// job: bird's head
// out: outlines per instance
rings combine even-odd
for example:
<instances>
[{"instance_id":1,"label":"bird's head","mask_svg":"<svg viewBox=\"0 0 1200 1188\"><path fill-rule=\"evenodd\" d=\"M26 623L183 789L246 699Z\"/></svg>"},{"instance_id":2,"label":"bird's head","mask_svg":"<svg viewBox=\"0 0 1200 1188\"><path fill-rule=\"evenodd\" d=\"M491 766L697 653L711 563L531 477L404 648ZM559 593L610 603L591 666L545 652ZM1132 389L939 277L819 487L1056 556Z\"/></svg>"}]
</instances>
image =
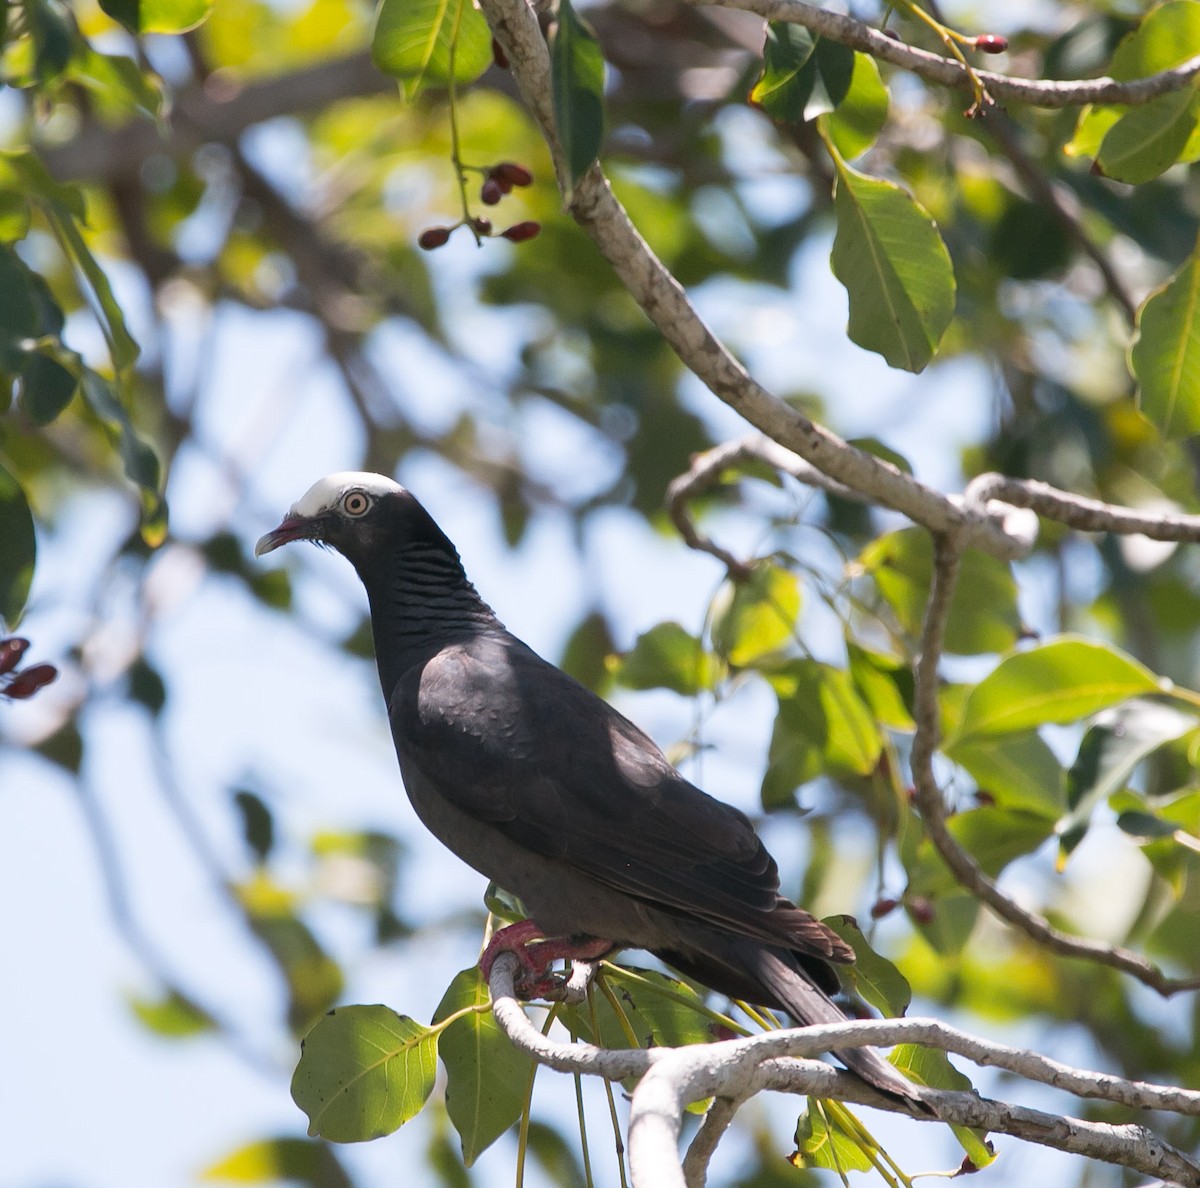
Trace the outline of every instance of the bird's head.
<instances>
[{"instance_id":1,"label":"bird's head","mask_svg":"<svg viewBox=\"0 0 1200 1188\"><path fill-rule=\"evenodd\" d=\"M419 542L437 545L454 552L451 544L421 505L404 487L383 475L365 472L337 472L319 480L294 504L277 528L261 537L254 548L258 557L292 541L305 540L334 548L360 569L409 543Z\"/></svg>"}]
</instances>

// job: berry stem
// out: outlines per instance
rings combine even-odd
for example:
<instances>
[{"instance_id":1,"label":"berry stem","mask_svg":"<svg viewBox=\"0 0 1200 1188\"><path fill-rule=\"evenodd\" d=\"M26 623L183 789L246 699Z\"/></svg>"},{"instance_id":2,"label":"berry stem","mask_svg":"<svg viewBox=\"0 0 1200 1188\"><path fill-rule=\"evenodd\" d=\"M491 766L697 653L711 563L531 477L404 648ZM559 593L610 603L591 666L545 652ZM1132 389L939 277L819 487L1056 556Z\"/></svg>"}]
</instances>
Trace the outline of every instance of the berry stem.
<instances>
[{"instance_id":1,"label":"berry stem","mask_svg":"<svg viewBox=\"0 0 1200 1188\"><path fill-rule=\"evenodd\" d=\"M475 238L477 245L481 244L482 240L472 218L467 192L467 166L462 162L457 109L457 90L455 76L455 61L456 39L452 39L449 50L448 91L448 108L451 145L451 159L456 175L463 214L462 223L468 227Z\"/></svg>"}]
</instances>

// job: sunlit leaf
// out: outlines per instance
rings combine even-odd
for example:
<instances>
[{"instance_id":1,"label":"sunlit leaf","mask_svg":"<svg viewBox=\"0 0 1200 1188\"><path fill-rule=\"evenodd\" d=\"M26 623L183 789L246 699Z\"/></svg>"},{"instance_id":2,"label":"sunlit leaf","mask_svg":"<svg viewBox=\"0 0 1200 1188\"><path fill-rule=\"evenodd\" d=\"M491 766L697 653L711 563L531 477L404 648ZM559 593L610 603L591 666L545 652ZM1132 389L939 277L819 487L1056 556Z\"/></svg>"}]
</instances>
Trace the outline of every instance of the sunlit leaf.
<instances>
[{"instance_id":1,"label":"sunlit leaf","mask_svg":"<svg viewBox=\"0 0 1200 1188\"><path fill-rule=\"evenodd\" d=\"M959 812L951 817L946 825L960 846L969 852L986 874L995 878L1011 862L1038 849L1054 831L1054 823L1044 815L1019 812L991 805ZM914 896L938 896L956 891L958 884L931 842L924 838L917 847L916 861L909 870L909 884L906 894Z\"/></svg>"},{"instance_id":2,"label":"sunlit leaf","mask_svg":"<svg viewBox=\"0 0 1200 1188\"><path fill-rule=\"evenodd\" d=\"M773 21L768 23L763 51L763 69L749 96L750 102L758 106L772 118L782 123L798 123L804 119L804 112L814 85L816 74L811 61L818 39L804 27L790 22Z\"/></svg>"},{"instance_id":3,"label":"sunlit leaf","mask_svg":"<svg viewBox=\"0 0 1200 1188\"><path fill-rule=\"evenodd\" d=\"M869 1153L878 1150L874 1143L868 1143L862 1133L850 1133L825 1111L821 1102L810 1097L807 1109L800 1115L795 1135L796 1150L789 1159L796 1168L816 1168L844 1173L848 1171L869 1172L874 1166Z\"/></svg>"},{"instance_id":4,"label":"sunlit leaf","mask_svg":"<svg viewBox=\"0 0 1200 1188\"><path fill-rule=\"evenodd\" d=\"M1137 331L1129 356L1129 367L1138 382L1138 397L1140 408L1166 438L1183 438L1200 431L1200 248L1200 244L1173 278L1149 296L1138 311Z\"/></svg>"},{"instance_id":5,"label":"sunlit leaf","mask_svg":"<svg viewBox=\"0 0 1200 1188\"><path fill-rule=\"evenodd\" d=\"M758 566L745 580L725 583L714 600L711 632L714 650L735 667L745 667L779 651L794 639L801 601L799 581L791 571L769 565Z\"/></svg>"},{"instance_id":6,"label":"sunlit leaf","mask_svg":"<svg viewBox=\"0 0 1200 1188\"><path fill-rule=\"evenodd\" d=\"M956 285L950 255L931 216L909 193L893 183L861 174L836 155L837 181L835 193L836 234L831 256L832 270L845 287L849 298L849 335L857 345L881 354L890 365L919 373L931 359L954 313Z\"/></svg>"},{"instance_id":7,"label":"sunlit leaf","mask_svg":"<svg viewBox=\"0 0 1200 1188\"><path fill-rule=\"evenodd\" d=\"M88 247L74 219L54 208L47 208L46 213L63 247L85 278L99 309L99 321L107 342L113 365L119 372L131 367L138 357L139 349L127 328L123 311L116 299L107 276Z\"/></svg>"},{"instance_id":8,"label":"sunlit leaf","mask_svg":"<svg viewBox=\"0 0 1200 1188\"><path fill-rule=\"evenodd\" d=\"M703 1001L693 988L686 983L657 971L605 965L602 976L613 999L596 983L591 990L591 1003L568 1007L560 1016L572 1033L604 1048L625 1049L632 1047L679 1046L712 1041L716 1037L711 1021L698 1009Z\"/></svg>"},{"instance_id":9,"label":"sunlit leaf","mask_svg":"<svg viewBox=\"0 0 1200 1188\"><path fill-rule=\"evenodd\" d=\"M883 82L877 62L871 55L855 52L853 60L852 75L848 91L835 108L822 117L823 126L841 155L847 159L853 159L867 150L875 141L886 122L890 104L889 93Z\"/></svg>"},{"instance_id":10,"label":"sunlit leaf","mask_svg":"<svg viewBox=\"0 0 1200 1188\"><path fill-rule=\"evenodd\" d=\"M1160 691L1160 680L1138 662L1108 645L1080 638L1064 636L1006 658L974 688L968 700L955 742L977 734L998 734L1075 721L1135 696Z\"/></svg>"},{"instance_id":11,"label":"sunlit leaf","mask_svg":"<svg viewBox=\"0 0 1200 1188\"><path fill-rule=\"evenodd\" d=\"M1035 730L1000 734L976 734L954 741L944 748L946 755L966 770L974 779L980 791L999 807L1030 812L1057 820L1065 806L1065 771L1051 749Z\"/></svg>"},{"instance_id":12,"label":"sunlit leaf","mask_svg":"<svg viewBox=\"0 0 1200 1188\"><path fill-rule=\"evenodd\" d=\"M0 553L0 618L10 629L18 622L25 606L33 576L36 558L36 538L33 519L24 491L13 475L0 465L0 541L4 541Z\"/></svg>"},{"instance_id":13,"label":"sunlit leaf","mask_svg":"<svg viewBox=\"0 0 1200 1188\"><path fill-rule=\"evenodd\" d=\"M438 1033L382 1005L344 1007L325 1016L306 1035L291 1087L293 1099L309 1118L309 1135L337 1142L367 1141L393 1132L421 1111L434 1086L438 1049Z\"/></svg>"},{"instance_id":14,"label":"sunlit leaf","mask_svg":"<svg viewBox=\"0 0 1200 1188\"><path fill-rule=\"evenodd\" d=\"M790 804L795 788L820 774L869 775L878 763L883 741L876 720L854 687L849 672L809 660L796 660L772 671L769 678L779 697L779 709L775 721L761 793L765 807Z\"/></svg>"},{"instance_id":15,"label":"sunlit leaf","mask_svg":"<svg viewBox=\"0 0 1200 1188\"><path fill-rule=\"evenodd\" d=\"M1124 39L1114 52L1110 72L1113 78L1124 81L1144 77L1178 66L1200 52L1200 5L1194 0L1172 0L1151 8L1137 28Z\"/></svg>"},{"instance_id":16,"label":"sunlit leaf","mask_svg":"<svg viewBox=\"0 0 1200 1188\"><path fill-rule=\"evenodd\" d=\"M469 1168L479 1155L518 1120L523 1108L532 1063L531 1058L514 1047L495 1020L490 1010L471 1012L447 1027L440 1037L439 1052L447 1072L446 1109L460 1137L464 1162ZM435 1025L464 1007L490 1004L489 989L477 964L455 975L432 1018Z\"/></svg>"},{"instance_id":17,"label":"sunlit leaf","mask_svg":"<svg viewBox=\"0 0 1200 1188\"><path fill-rule=\"evenodd\" d=\"M911 730L914 724L910 708L913 700L914 686L912 670L905 662L847 640L848 669L857 689L880 724L898 730Z\"/></svg>"},{"instance_id":18,"label":"sunlit leaf","mask_svg":"<svg viewBox=\"0 0 1200 1188\"><path fill-rule=\"evenodd\" d=\"M874 950L863 935L854 918L847 915L824 917L823 922L854 949L856 959L853 965L837 966L839 976L848 983L870 1004L886 1015L894 1017L903 1016L911 1003L912 991L908 981L896 966Z\"/></svg>"},{"instance_id":19,"label":"sunlit leaf","mask_svg":"<svg viewBox=\"0 0 1200 1188\"><path fill-rule=\"evenodd\" d=\"M950 653L965 654L1005 651L1015 643L1021 631L1016 585L1009 565L978 550L968 550L963 556L959 579L946 625L945 647ZM915 640L921 632L933 571L933 545L929 533L919 528L907 528L883 535L866 547L857 561L860 568L871 575L904 631Z\"/></svg>"},{"instance_id":20,"label":"sunlit leaf","mask_svg":"<svg viewBox=\"0 0 1200 1188\"><path fill-rule=\"evenodd\" d=\"M154 999L131 996L130 1005L134 1013L144 1026L159 1035L171 1038L185 1038L215 1030L215 1023L204 1010L177 990L172 990L162 998Z\"/></svg>"},{"instance_id":21,"label":"sunlit leaf","mask_svg":"<svg viewBox=\"0 0 1200 1188\"><path fill-rule=\"evenodd\" d=\"M1194 89L1184 88L1164 95L1129 110L1105 134L1096 161L1105 175L1127 183L1138 184L1152 180L1178 161L1200 119L1200 95Z\"/></svg>"},{"instance_id":22,"label":"sunlit leaf","mask_svg":"<svg viewBox=\"0 0 1200 1188\"><path fill-rule=\"evenodd\" d=\"M559 0L557 27L551 43L551 70L552 94L556 123L572 187L599 156L605 135L604 92L604 60L598 41L589 26L578 16L569 0Z\"/></svg>"},{"instance_id":23,"label":"sunlit leaf","mask_svg":"<svg viewBox=\"0 0 1200 1188\"><path fill-rule=\"evenodd\" d=\"M242 1146L206 1168L200 1175L203 1180L249 1184L274 1184L283 1181L315 1188L352 1188L352 1180L339 1164L332 1148L324 1142L289 1136L254 1141Z\"/></svg>"},{"instance_id":24,"label":"sunlit leaf","mask_svg":"<svg viewBox=\"0 0 1200 1188\"><path fill-rule=\"evenodd\" d=\"M459 83L468 83L479 77L491 62L491 33L481 12L468 0L380 0L371 45L372 58L381 71L407 82L409 95L414 96L424 84L441 85L453 79Z\"/></svg>"},{"instance_id":25,"label":"sunlit leaf","mask_svg":"<svg viewBox=\"0 0 1200 1188\"><path fill-rule=\"evenodd\" d=\"M705 652L702 642L677 623L668 622L657 625L638 637L632 650L614 663L613 670L621 684L633 689L667 688L686 696L692 696L713 686L717 667L712 656Z\"/></svg>"},{"instance_id":26,"label":"sunlit leaf","mask_svg":"<svg viewBox=\"0 0 1200 1188\"><path fill-rule=\"evenodd\" d=\"M186 32L196 27L204 21L212 10L215 0L99 0L101 9L134 33L151 33L176 34Z\"/></svg>"},{"instance_id":27,"label":"sunlit leaf","mask_svg":"<svg viewBox=\"0 0 1200 1188\"><path fill-rule=\"evenodd\" d=\"M1171 704L1136 699L1099 714L1085 733L1067 779L1067 807L1071 811L1058 822L1057 830L1060 836L1060 854L1064 857L1076 848L1083 837L1089 820L1095 809L1123 787L1141 761L1164 744L1178 739L1198 728L1200 718Z\"/></svg>"},{"instance_id":28,"label":"sunlit leaf","mask_svg":"<svg viewBox=\"0 0 1200 1188\"><path fill-rule=\"evenodd\" d=\"M892 1049L889 1060L916 1082L927 1087L970 1093L974 1088L970 1080L953 1065L945 1052L915 1044L901 1044ZM996 1157L995 1151L985 1134L962 1126L952 1125L951 1129L964 1150L971 1165L971 1170L978 1171L992 1163Z\"/></svg>"}]
</instances>

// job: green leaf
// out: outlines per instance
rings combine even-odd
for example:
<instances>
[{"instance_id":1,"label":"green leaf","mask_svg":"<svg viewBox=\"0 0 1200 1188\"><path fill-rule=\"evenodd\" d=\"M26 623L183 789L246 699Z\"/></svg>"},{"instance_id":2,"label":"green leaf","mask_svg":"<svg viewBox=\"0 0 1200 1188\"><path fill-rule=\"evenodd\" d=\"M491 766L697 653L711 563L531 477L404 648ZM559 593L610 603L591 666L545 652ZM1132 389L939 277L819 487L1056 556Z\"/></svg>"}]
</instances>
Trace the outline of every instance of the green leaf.
<instances>
[{"instance_id":1,"label":"green leaf","mask_svg":"<svg viewBox=\"0 0 1200 1188\"><path fill-rule=\"evenodd\" d=\"M1065 805L1065 772L1051 749L1034 729L1020 732L992 735L976 735L954 741L943 749L946 756L965 769L974 779L980 791L986 794L998 807L1029 812L1057 821Z\"/></svg>"},{"instance_id":2,"label":"green leaf","mask_svg":"<svg viewBox=\"0 0 1200 1188\"><path fill-rule=\"evenodd\" d=\"M77 32L67 10L51 0L28 0L23 5L26 26L30 34L34 49L35 70L39 81L45 85L62 74L70 60Z\"/></svg>"},{"instance_id":3,"label":"green leaf","mask_svg":"<svg viewBox=\"0 0 1200 1188\"><path fill-rule=\"evenodd\" d=\"M491 63L491 33L483 14L468 0L381 0L376 16L371 46L372 59L381 71L407 82L406 91L411 99L427 84L444 85L453 79L457 83L470 83L480 76Z\"/></svg>"},{"instance_id":4,"label":"green leaf","mask_svg":"<svg viewBox=\"0 0 1200 1188\"><path fill-rule=\"evenodd\" d=\"M342 992L344 981L340 966L325 951L307 924L296 915L290 896L272 883L261 873L234 888L234 892L243 907L249 928L263 944L276 963L286 985L288 996L288 1023L300 1035L319 1017L324 1015Z\"/></svg>"},{"instance_id":5,"label":"green leaf","mask_svg":"<svg viewBox=\"0 0 1200 1188\"><path fill-rule=\"evenodd\" d=\"M440 1054L447 1072L446 1099L447 1112L460 1137L464 1162L469 1168L483 1151L518 1121L523 1109L532 1064L531 1058L514 1047L495 1020L490 1010L469 1013L448 1026L440 1038ZM477 964L456 974L433 1016L435 1025L466 1006L489 1006L491 996Z\"/></svg>"},{"instance_id":6,"label":"green leaf","mask_svg":"<svg viewBox=\"0 0 1200 1188\"><path fill-rule=\"evenodd\" d=\"M141 532L144 540L153 547L161 543L166 534L166 507L161 494L162 473L160 462L154 450L137 432L112 383L90 368L82 367L76 355L71 360L80 368L80 389L88 406L115 438L123 461L125 474L140 490L142 509Z\"/></svg>"},{"instance_id":7,"label":"green leaf","mask_svg":"<svg viewBox=\"0 0 1200 1188\"><path fill-rule=\"evenodd\" d=\"M552 97L557 128L572 188L600 154L605 134L604 91L604 62L602 52L594 33L575 11L569 0L559 0L557 26L551 46Z\"/></svg>"},{"instance_id":8,"label":"green leaf","mask_svg":"<svg viewBox=\"0 0 1200 1188\"><path fill-rule=\"evenodd\" d=\"M33 279L29 270L10 246L0 246L0 370L8 372L20 371L26 363L30 340L36 336L39 328L38 311Z\"/></svg>"},{"instance_id":9,"label":"green leaf","mask_svg":"<svg viewBox=\"0 0 1200 1188\"><path fill-rule=\"evenodd\" d=\"M155 120L164 113L165 96L157 76L149 71L143 71L131 58L121 55L106 55L89 48L84 53L75 55L69 71L69 77L89 90L98 102L98 106L106 115L127 116L138 113Z\"/></svg>"},{"instance_id":10,"label":"green leaf","mask_svg":"<svg viewBox=\"0 0 1200 1188\"><path fill-rule=\"evenodd\" d=\"M212 10L215 0L99 0L101 9L135 34L154 33L177 34L186 32L196 27L206 19Z\"/></svg>"},{"instance_id":11,"label":"green leaf","mask_svg":"<svg viewBox=\"0 0 1200 1188\"><path fill-rule=\"evenodd\" d=\"M717 667L712 656L705 652L702 642L690 634L679 624L665 621L640 635L631 651L615 661L614 669L617 680L624 686L633 689L667 688L686 696L693 696L704 690L713 688Z\"/></svg>"},{"instance_id":12,"label":"green leaf","mask_svg":"<svg viewBox=\"0 0 1200 1188\"><path fill-rule=\"evenodd\" d=\"M10 243L24 238L28 231L30 223L30 208L26 195L12 189L0 188L0 243Z\"/></svg>"},{"instance_id":13,"label":"green leaf","mask_svg":"<svg viewBox=\"0 0 1200 1188\"><path fill-rule=\"evenodd\" d=\"M1194 88L1186 88L1160 96L1130 110L1119 118L1104 137L1097 159L1100 168L1106 176L1132 184L1141 184L1156 178L1180 159L1200 118L1200 96Z\"/></svg>"},{"instance_id":14,"label":"green leaf","mask_svg":"<svg viewBox=\"0 0 1200 1188\"><path fill-rule=\"evenodd\" d=\"M848 91L836 108L822 117L822 125L843 158L851 159L863 153L873 144L886 122L890 103L888 91L882 80L878 64L871 55L855 52L853 59L852 74Z\"/></svg>"},{"instance_id":15,"label":"green leaf","mask_svg":"<svg viewBox=\"0 0 1200 1188\"><path fill-rule=\"evenodd\" d=\"M950 1062L948 1055L943 1051L912 1044L901 1044L894 1048L889 1058L894 1065L916 1082L926 1087L970 1093L974 1088L970 1080ZM984 1133L953 1124L951 1129L964 1150L974 1170L980 1170L993 1162L996 1157L994 1149Z\"/></svg>"},{"instance_id":16,"label":"green leaf","mask_svg":"<svg viewBox=\"0 0 1200 1188\"><path fill-rule=\"evenodd\" d=\"M959 580L946 625L945 650L957 654L974 654L1007 650L1016 642L1021 630L1016 585L1009 565L978 550L968 550L963 557ZM867 546L858 559L859 568L872 576L882 596L888 603L905 633L915 639L920 635L929 593L933 568L932 538L923 528L908 528L884 535Z\"/></svg>"},{"instance_id":17,"label":"green leaf","mask_svg":"<svg viewBox=\"0 0 1200 1188\"><path fill-rule=\"evenodd\" d=\"M24 609L32 580L36 558L36 538L33 519L24 492L14 476L0 465L0 539L3 543L0 553L0 618L10 629L17 624Z\"/></svg>"},{"instance_id":18,"label":"green leaf","mask_svg":"<svg viewBox=\"0 0 1200 1188\"><path fill-rule=\"evenodd\" d=\"M1120 42L1114 53L1110 71L1112 78L1125 81L1143 77L1178 66L1200 52L1200 5L1193 0L1175 0L1152 8L1136 29Z\"/></svg>"},{"instance_id":19,"label":"green leaf","mask_svg":"<svg viewBox=\"0 0 1200 1188\"><path fill-rule=\"evenodd\" d=\"M1123 788L1140 762L1158 748L1195 730L1200 721L1195 715L1163 702L1135 699L1100 714L1084 735L1075 761L1067 776L1067 805L1070 811L1056 826L1060 837L1060 861L1075 849L1086 832L1088 822L1094 810Z\"/></svg>"},{"instance_id":20,"label":"green leaf","mask_svg":"<svg viewBox=\"0 0 1200 1188\"><path fill-rule=\"evenodd\" d=\"M914 682L911 668L901 660L847 640L848 669L855 686L880 724L893 729L905 731L914 729L914 723L910 710L914 694Z\"/></svg>"},{"instance_id":21,"label":"green leaf","mask_svg":"<svg viewBox=\"0 0 1200 1188\"><path fill-rule=\"evenodd\" d=\"M714 599L711 633L714 650L736 668L747 667L779 651L794 640L801 601L800 581L790 571L771 565L762 565L755 568L747 579L724 583Z\"/></svg>"},{"instance_id":22,"label":"green leaf","mask_svg":"<svg viewBox=\"0 0 1200 1188\"><path fill-rule=\"evenodd\" d=\"M1171 439L1188 437L1200 431L1200 245L1199 241L1189 260L1172 279L1149 296L1138 311L1137 330L1129 355L1129 368L1138 382L1138 402L1143 412L1164 437Z\"/></svg>"},{"instance_id":23,"label":"green leaf","mask_svg":"<svg viewBox=\"0 0 1200 1188\"><path fill-rule=\"evenodd\" d=\"M434 1086L438 1049L438 1033L382 1005L344 1007L328 1014L306 1035L291 1087L292 1097L309 1118L309 1135L337 1142L365 1141L392 1133L422 1110Z\"/></svg>"},{"instance_id":24,"label":"green leaf","mask_svg":"<svg viewBox=\"0 0 1200 1188\"><path fill-rule=\"evenodd\" d=\"M234 793L234 802L240 816L242 837L248 847L255 855L259 863L265 862L273 847L275 838L273 816L268 806L257 794L247 789L240 789Z\"/></svg>"},{"instance_id":25,"label":"green leaf","mask_svg":"<svg viewBox=\"0 0 1200 1188\"><path fill-rule=\"evenodd\" d=\"M564 1020L574 1032L604 1047L626 1049L632 1046L625 1025L629 1027L638 1046L680 1046L711 1041L714 1037L709 1019L701 1011L703 1000L688 983L656 971L630 967L606 967L602 974L620 1007L625 1022L615 1012L607 996L596 984L592 990L599 1030L597 1038L592 1025L590 1008L585 1004L568 1008L563 1014Z\"/></svg>"},{"instance_id":26,"label":"green leaf","mask_svg":"<svg viewBox=\"0 0 1200 1188\"><path fill-rule=\"evenodd\" d=\"M797 660L771 672L769 678L779 697L779 709L775 720L761 792L764 806L773 807L791 803L795 788L821 774L869 775L874 769L882 751L883 740L874 717L854 688L849 672L809 660Z\"/></svg>"},{"instance_id":27,"label":"green leaf","mask_svg":"<svg viewBox=\"0 0 1200 1188\"><path fill-rule=\"evenodd\" d=\"M830 1115L816 1099L809 1098L808 1108L800 1115L795 1134L796 1149L790 1160L796 1168L816 1168L844 1173L848 1171L868 1172L875 1166L867 1152L879 1150L872 1142L864 1151L865 1132L851 1133L844 1129L836 1117Z\"/></svg>"},{"instance_id":28,"label":"green leaf","mask_svg":"<svg viewBox=\"0 0 1200 1188\"><path fill-rule=\"evenodd\" d=\"M824 918L823 922L854 949L856 959L853 965L838 965L837 970L843 982L847 982L869 1003L887 1016L898 1017L903 1016L911 1003L912 990L907 980L895 965L879 954L870 946L854 918L848 915L837 915Z\"/></svg>"},{"instance_id":29,"label":"green leaf","mask_svg":"<svg viewBox=\"0 0 1200 1188\"><path fill-rule=\"evenodd\" d=\"M1137 661L1108 645L1064 635L1039 646L1007 657L970 693L954 743L974 735L1023 731L1044 725L1073 722L1135 696L1160 691L1160 680Z\"/></svg>"},{"instance_id":30,"label":"green leaf","mask_svg":"<svg viewBox=\"0 0 1200 1188\"><path fill-rule=\"evenodd\" d=\"M1089 157L1094 158L1098 153L1105 136L1121 117L1122 109L1113 106L1085 106L1080 112L1073 137L1063 148L1063 152L1070 157L1076 158Z\"/></svg>"},{"instance_id":31,"label":"green leaf","mask_svg":"<svg viewBox=\"0 0 1200 1188\"><path fill-rule=\"evenodd\" d=\"M881 354L890 365L919 373L931 359L954 313L956 285L950 256L931 216L912 196L894 183L872 178L851 168L831 146L837 171L835 206L837 229L831 256L832 270L847 290L850 308L849 335L856 344Z\"/></svg>"},{"instance_id":32,"label":"green leaf","mask_svg":"<svg viewBox=\"0 0 1200 1188\"><path fill-rule=\"evenodd\" d=\"M114 295L106 275L87 246L74 219L54 206L45 206L45 213L64 250L74 261L86 280L103 316L98 319L106 340L114 368L120 373L133 365L139 355L139 348L128 331L122 310Z\"/></svg>"},{"instance_id":33,"label":"green leaf","mask_svg":"<svg viewBox=\"0 0 1200 1188\"><path fill-rule=\"evenodd\" d=\"M216 1026L211 1017L201 1008L177 990L171 990L162 999L148 999L134 996L130 996L130 1005L137 1018L150 1030L161 1036L172 1038L183 1038L213 1031Z\"/></svg>"},{"instance_id":34,"label":"green leaf","mask_svg":"<svg viewBox=\"0 0 1200 1188\"><path fill-rule=\"evenodd\" d=\"M1038 849L1054 831L1053 822L1044 815L1018 812L993 806L987 806L958 813L949 818L948 829L961 846L972 855L987 875L995 877L1014 860ZM950 894L958 888L957 881L929 840L925 837L917 847L915 861L911 864L906 896L937 897Z\"/></svg>"},{"instance_id":35,"label":"green leaf","mask_svg":"<svg viewBox=\"0 0 1200 1188\"><path fill-rule=\"evenodd\" d=\"M772 22L768 25L763 55L763 70L748 99L777 122L794 124L812 120L837 108L849 94L854 67L854 53L847 47L811 34L800 26L783 22Z\"/></svg>"},{"instance_id":36,"label":"green leaf","mask_svg":"<svg viewBox=\"0 0 1200 1188\"><path fill-rule=\"evenodd\" d=\"M816 72L811 60L818 40L806 29L796 24L772 21L768 23L763 52L763 71L750 92L749 100L773 119L782 123L801 123L805 117L805 110L816 79Z\"/></svg>"},{"instance_id":37,"label":"green leaf","mask_svg":"<svg viewBox=\"0 0 1200 1188\"><path fill-rule=\"evenodd\" d=\"M76 377L56 359L47 354L38 352L29 356L19 375L21 407L32 423L40 427L50 424L68 405L79 387Z\"/></svg>"},{"instance_id":38,"label":"green leaf","mask_svg":"<svg viewBox=\"0 0 1200 1188\"><path fill-rule=\"evenodd\" d=\"M201 1179L251 1184L275 1184L281 1182L305 1185L315 1188L354 1188L351 1179L339 1164L332 1148L323 1142L287 1136L255 1141L242 1146L201 1172Z\"/></svg>"}]
</instances>

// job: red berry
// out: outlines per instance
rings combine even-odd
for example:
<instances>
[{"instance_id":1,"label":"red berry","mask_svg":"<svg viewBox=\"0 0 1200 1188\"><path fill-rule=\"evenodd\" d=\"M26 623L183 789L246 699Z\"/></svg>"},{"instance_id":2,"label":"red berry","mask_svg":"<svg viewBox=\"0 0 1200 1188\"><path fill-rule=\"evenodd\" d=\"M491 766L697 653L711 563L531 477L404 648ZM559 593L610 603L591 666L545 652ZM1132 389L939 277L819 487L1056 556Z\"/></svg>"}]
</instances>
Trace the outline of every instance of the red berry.
<instances>
[{"instance_id":1,"label":"red berry","mask_svg":"<svg viewBox=\"0 0 1200 1188\"><path fill-rule=\"evenodd\" d=\"M11 699L24 699L30 697L40 689L55 680L58 674L57 668L50 664L43 663L29 667L16 674L2 691L3 695Z\"/></svg>"},{"instance_id":2,"label":"red berry","mask_svg":"<svg viewBox=\"0 0 1200 1188\"><path fill-rule=\"evenodd\" d=\"M993 34L983 34L976 37L974 44L977 50L991 54L999 54L1007 51L1009 43L1005 36Z\"/></svg>"},{"instance_id":3,"label":"red berry","mask_svg":"<svg viewBox=\"0 0 1200 1188\"><path fill-rule=\"evenodd\" d=\"M494 166L490 174L502 183L507 182L510 186L522 187L529 186L533 180L532 173L525 167L519 164L507 161Z\"/></svg>"},{"instance_id":4,"label":"red berry","mask_svg":"<svg viewBox=\"0 0 1200 1188\"><path fill-rule=\"evenodd\" d=\"M870 913L873 919L880 919L890 914L897 906L898 902L895 898L889 897L882 897L872 907Z\"/></svg>"},{"instance_id":5,"label":"red berry","mask_svg":"<svg viewBox=\"0 0 1200 1188\"><path fill-rule=\"evenodd\" d=\"M507 69L510 65L506 54L503 48L497 40L493 38L491 43L493 60L496 66L501 69Z\"/></svg>"},{"instance_id":6,"label":"red berry","mask_svg":"<svg viewBox=\"0 0 1200 1188\"><path fill-rule=\"evenodd\" d=\"M474 229L479 235L488 236L492 235L493 226L490 219L481 216L473 219L472 222Z\"/></svg>"},{"instance_id":7,"label":"red berry","mask_svg":"<svg viewBox=\"0 0 1200 1188\"><path fill-rule=\"evenodd\" d=\"M418 244L420 248L427 251L439 248L447 243L450 236L450 229L442 226L435 226L423 230L418 238Z\"/></svg>"},{"instance_id":8,"label":"red berry","mask_svg":"<svg viewBox=\"0 0 1200 1188\"><path fill-rule=\"evenodd\" d=\"M12 637L0 641L0 675L10 672L14 668L30 645L28 640L17 637Z\"/></svg>"},{"instance_id":9,"label":"red berry","mask_svg":"<svg viewBox=\"0 0 1200 1188\"><path fill-rule=\"evenodd\" d=\"M496 205L501 199L505 192L501 182L490 176L482 183L480 198L485 205Z\"/></svg>"},{"instance_id":10,"label":"red berry","mask_svg":"<svg viewBox=\"0 0 1200 1188\"><path fill-rule=\"evenodd\" d=\"M503 237L515 243L529 240L538 235L541 229L540 223L533 221L526 221L511 226L501 233Z\"/></svg>"},{"instance_id":11,"label":"red berry","mask_svg":"<svg viewBox=\"0 0 1200 1188\"><path fill-rule=\"evenodd\" d=\"M918 924L925 925L932 923L936 915L934 904L927 897L919 896L907 901L907 907L912 917Z\"/></svg>"}]
</instances>

